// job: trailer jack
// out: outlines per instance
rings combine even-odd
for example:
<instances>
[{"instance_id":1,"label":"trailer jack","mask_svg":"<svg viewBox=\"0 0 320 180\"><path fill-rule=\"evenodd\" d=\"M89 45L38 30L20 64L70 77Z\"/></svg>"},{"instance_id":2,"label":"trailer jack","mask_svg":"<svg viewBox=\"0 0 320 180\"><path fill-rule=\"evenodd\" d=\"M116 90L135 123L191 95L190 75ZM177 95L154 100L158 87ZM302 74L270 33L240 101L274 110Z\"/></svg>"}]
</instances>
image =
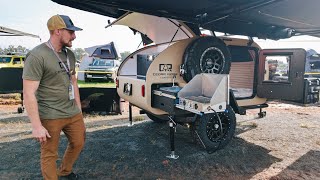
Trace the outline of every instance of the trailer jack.
<instances>
[{"instance_id":1,"label":"trailer jack","mask_svg":"<svg viewBox=\"0 0 320 180\"><path fill-rule=\"evenodd\" d=\"M170 142L171 154L165 157L172 159L178 159L179 157L179 156L175 154L174 138L174 136L176 129L176 125L177 125L175 121L174 120L174 116L169 116L170 122L169 120L170 134Z\"/></svg>"},{"instance_id":2,"label":"trailer jack","mask_svg":"<svg viewBox=\"0 0 320 180\"><path fill-rule=\"evenodd\" d=\"M132 117L132 106L129 102L129 122L128 126L131 127L129 126L133 126Z\"/></svg>"},{"instance_id":3,"label":"trailer jack","mask_svg":"<svg viewBox=\"0 0 320 180\"><path fill-rule=\"evenodd\" d=\"M258 114L259 118L262 118L266 116L266 111L262 111L262 107L260 107L260 110Z\"/></svg>"}]
</instances>

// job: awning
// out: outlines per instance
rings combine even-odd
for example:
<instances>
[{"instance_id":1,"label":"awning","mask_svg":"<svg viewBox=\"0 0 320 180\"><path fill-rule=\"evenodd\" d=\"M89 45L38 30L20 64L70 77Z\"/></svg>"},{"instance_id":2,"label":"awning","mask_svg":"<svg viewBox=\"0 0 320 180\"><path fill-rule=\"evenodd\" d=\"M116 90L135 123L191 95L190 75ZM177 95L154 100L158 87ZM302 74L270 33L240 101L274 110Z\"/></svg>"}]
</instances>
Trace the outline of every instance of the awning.
<instances>
[{"instance_id":1,"label":"awning","mask_svg":"<svg viewBox=\"0 0 320 180\"><path fill-rule=\"evenodd\" d=\"M308 35L320 37L320 20L319 22L320 13L319 9L320 5L320 0L309 0L305 1L299 0L234 0L179 0L174 1L170 0L153 1L147 0L86 0L51 0L63 5L115 18L118 18L128 12L135 12L178 20L187 23L195 24L207 29L238 35L245 35L254 37L274 39L287 38L293 35Z\"/></svg>"}]
</instances>

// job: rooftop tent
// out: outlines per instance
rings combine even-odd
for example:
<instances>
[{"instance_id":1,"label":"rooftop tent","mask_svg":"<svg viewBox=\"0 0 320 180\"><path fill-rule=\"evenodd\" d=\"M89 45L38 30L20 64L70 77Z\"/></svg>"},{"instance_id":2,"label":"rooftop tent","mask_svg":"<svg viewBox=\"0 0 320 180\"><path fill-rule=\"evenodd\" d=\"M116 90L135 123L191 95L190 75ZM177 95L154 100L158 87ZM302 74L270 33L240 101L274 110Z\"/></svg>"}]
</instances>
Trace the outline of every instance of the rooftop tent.
<instances>
[{"instance_id":1,"label":"rooftop tent","mask_svg":"<svg viewBox=\"0 0 320 180\"><path fill-rule=\"evenodd\" d=\"M307 57L309 57L315 55L316 55L320 54L318 53L313 49L308 49L307 51L306 49Z\"/></svg>"},{"instance_id":2,"label":"rooftop tent","mask_svg":"<svg viewBox=\"0 0 320 180\"><path fill-rule=\"evenodd\" d=\"M122 57L119 54L115 45L114 42L111 42L111 43L103 45L90 47L85 49L89 54L89 56L94 57L98 57L104 59L119 59Z\"/></svg>"},{"instance_id":3,"label":"rooftop tent","mask_svg":"<svg viewBox=\"0 0 320 180\"><path fill-rule=\"evenodd\" d=\"M242 1L228 0L221 1L217 0L174 0L149 1L143 0L92 0L88 1L68 0L51 0L66 6L111 17L118 18L127 12L135 12L173 19L192 24L215 31L238 35L244 35L254 37L272 39L279 39L288 38L295 35L308 35L320 37L320 23L319 19L320 15L318 8L320 5L320 0L310 0L306 1L298 0L240 0Z\"/></svg>"}]
</instances>

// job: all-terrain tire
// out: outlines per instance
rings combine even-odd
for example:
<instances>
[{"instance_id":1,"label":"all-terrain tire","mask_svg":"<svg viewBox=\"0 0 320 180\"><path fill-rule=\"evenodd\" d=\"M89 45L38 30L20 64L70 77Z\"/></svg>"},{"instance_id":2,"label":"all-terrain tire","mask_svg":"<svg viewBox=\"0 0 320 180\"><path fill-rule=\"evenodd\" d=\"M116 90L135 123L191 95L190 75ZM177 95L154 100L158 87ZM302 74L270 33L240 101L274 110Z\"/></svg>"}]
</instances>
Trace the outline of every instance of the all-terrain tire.
<instances>
[{"instance_id":1,"label":"all-terrain tire","mask_svg":"<svg viewBox=\"0 0 320 180\"><path fill-rule=\"evenodd\" d=\"M184 63L183 65L184 73L183 77L186 82L188 82L196 75L200 73L228 74L230 70L231 59L231 55L228 48L224 42L220 39L212 36L208 36L206 37L201 37L195 40L189 44L184 53Z\"/></svg>"},{"instance_id":2,"label":"all-terrain tire","mask_svg":"<svg viewBox=\"0 0 320 180\"><path fill-rule=\"evenodd\" d=\"M191 130L193 136L195 141L206 149L208 153L212 153L226 146L231 140L234 135L236 126L236 117L234 112L232 108L228 107L225 112L221 112L217 113L219 116L221 121L222 127L222 134L221 131L221 127L218 118L215 113L205 114L197 119L192 125Z\"/></svg>"}]
</instances>

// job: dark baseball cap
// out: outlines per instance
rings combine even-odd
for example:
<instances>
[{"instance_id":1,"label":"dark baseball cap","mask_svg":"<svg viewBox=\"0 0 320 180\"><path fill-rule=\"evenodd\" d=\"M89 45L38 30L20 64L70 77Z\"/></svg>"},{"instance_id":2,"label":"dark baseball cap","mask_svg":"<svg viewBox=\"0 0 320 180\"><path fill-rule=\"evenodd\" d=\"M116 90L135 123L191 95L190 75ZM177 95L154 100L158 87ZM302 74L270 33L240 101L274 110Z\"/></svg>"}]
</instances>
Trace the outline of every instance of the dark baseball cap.
<instances>
[{"instance_id":1,"label":"dark baseball cap","mask_svg":"<svg viewBox=\"0 0 320 180\"><path fill-rule=\"evenodd\" d=\"M47 25L48 29L50 30L61 29L65 29L75 31L81 31L82 29L78 27L74 26L73 22L72 21L69 16L63 15L54 15L48 20Z\"/></svg>"}]
</instances>

